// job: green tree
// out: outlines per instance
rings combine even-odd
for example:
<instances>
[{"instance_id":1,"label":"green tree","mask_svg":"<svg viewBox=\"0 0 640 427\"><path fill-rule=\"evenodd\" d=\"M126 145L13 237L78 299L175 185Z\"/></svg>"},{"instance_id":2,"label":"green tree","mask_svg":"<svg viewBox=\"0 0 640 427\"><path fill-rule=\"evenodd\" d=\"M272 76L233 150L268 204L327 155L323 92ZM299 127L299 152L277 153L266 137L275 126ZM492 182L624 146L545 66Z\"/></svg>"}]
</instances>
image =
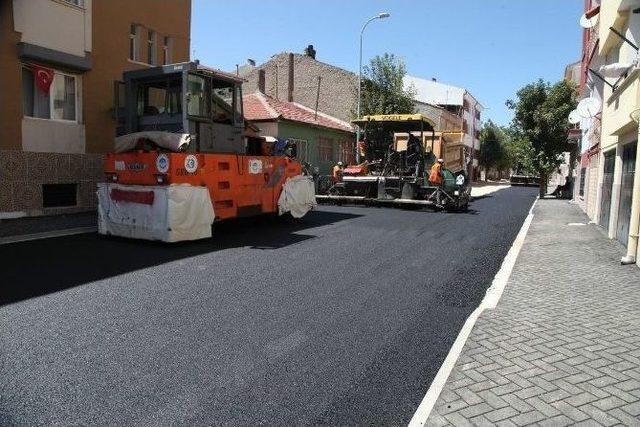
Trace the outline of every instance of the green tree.
<instances>
[{"instance_id":1,"label":"green tree","mask_svg":"<svg viewBox=\"0 0 640 427\"><path fill-rule=\"evenodd\" d=\"M388 114L398 114L413 113L415 109L414 104L415 92L413 88L405 89L403 85L403 78L406 74L406 67L403 61L392 54L386 53L383 55L372 58L369 65L363 68L361 115Z\"/></svg>"},{"instance_id":2,"label":"green tree","mask_svg":"<svg viewBox=\"0 0 640 427\"><path fill-rule=\"evenodd\" d=\"M497 169L504 165L507 154L505 147L505 136L501 129L489 120L481 129L480 136L479 164L486 170Z\"/></svg>"},{"instance_id":3,"label":"green tree","mask_svg":"<svg viewBox=\"0 0 640 427\"><path fill-rule=\"evenodd\" d=\"M514 117L511 128L519 151L519 160L525 168L535 171L541 178L540 193L541 197L546 194L546 187L549 176L562 162L562 153L570 150L567 140L569 128L567 117L576 105L575 96L576 92L573 84L565 80L552 85L541 80L522 87L517 93L517 100L507 100L507 106L514 110Z\"/></svg>"}]
</instances>

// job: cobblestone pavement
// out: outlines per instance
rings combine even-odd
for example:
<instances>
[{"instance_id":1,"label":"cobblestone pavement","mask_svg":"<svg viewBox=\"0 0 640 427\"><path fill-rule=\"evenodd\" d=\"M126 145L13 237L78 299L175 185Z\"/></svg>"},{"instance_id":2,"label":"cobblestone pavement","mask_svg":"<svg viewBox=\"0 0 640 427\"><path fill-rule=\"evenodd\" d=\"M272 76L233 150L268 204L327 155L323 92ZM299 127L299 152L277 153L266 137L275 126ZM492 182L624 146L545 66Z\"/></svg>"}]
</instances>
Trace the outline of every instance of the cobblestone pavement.
<instances>
[{"instance_id":1,"label":"cobblestone pavement","mask_svg":"<svg viewBox=\"0 0 640 427\"><path fill-rule=\"evenodd\" d=\"M595 225L568 225L574 223L587 223L588 219L576 206L566 201L544 199L536 203L533 222L503 295L496 309L483 312L477 322L427 421L427 425L489 425L518 426L532 424L555 426L574 425L640 425L640 268L620 265L621 246L607 239Z\"/></svg>"}]
</instances>

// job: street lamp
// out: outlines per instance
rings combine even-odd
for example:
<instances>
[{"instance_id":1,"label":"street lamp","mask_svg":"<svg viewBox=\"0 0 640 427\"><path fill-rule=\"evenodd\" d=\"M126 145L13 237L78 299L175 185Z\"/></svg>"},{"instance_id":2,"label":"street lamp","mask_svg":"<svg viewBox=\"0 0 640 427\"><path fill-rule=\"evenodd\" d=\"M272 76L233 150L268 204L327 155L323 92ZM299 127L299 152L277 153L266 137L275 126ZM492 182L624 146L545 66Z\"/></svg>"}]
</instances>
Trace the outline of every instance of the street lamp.
<instances>
[{"instance_id":1,"label":"street lamp","mask_svg":"<svg viewBox=\"0 0 640 427\"><path fill-rule=\"evenodd\" d=\"M362 28L360 33L359 56L359 63L358 86L358 93L357 114L357 118L360 119L361 101L361 91L362 69L362 59L363 35L364 31L368 24L377 19L384 19L390 17L390 14L386 12L382 12L366 21ZM360 163L360 157L359 153L358 144L360 140L360 128L358 125L357 129L356 142L356 163Z\"/></svg>"}]
</instances>

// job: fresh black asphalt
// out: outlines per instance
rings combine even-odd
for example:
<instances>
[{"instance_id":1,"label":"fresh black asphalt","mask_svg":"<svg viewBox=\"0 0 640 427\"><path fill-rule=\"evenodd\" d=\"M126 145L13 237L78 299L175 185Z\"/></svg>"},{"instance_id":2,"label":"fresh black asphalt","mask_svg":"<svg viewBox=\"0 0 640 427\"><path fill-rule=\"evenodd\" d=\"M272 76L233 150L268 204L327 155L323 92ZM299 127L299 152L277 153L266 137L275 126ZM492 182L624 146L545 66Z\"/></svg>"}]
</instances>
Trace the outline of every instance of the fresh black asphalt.
<instances>
[{"instance_id":1,"label":"fresh black asphalt","mask_svg":"<svg viewBox=\"0 0 640 427\"><path fill-rule=\"evenodd\" d=\"M468 315L477 307L527 215L537 190L529 188L508 188L473 201L469 213L438 213L428 211L324 205L297 222L268 219L239 221L218 225L211 240L172 245L101 237L86 234L0 246L0 425L46 424L79 425L177 424L181 425L312 424L405 424L410 420Z\"/></svg>"}]
</instances>

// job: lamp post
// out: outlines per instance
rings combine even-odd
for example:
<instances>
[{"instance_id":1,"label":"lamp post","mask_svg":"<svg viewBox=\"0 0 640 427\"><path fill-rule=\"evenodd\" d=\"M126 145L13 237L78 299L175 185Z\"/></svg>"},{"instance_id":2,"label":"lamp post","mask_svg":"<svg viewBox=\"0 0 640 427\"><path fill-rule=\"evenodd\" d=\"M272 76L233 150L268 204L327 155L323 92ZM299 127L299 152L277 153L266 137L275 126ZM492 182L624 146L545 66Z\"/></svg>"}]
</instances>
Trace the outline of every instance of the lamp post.
<instances>
[{"instance_id":1,"label":"lamp post","mask_svg":"<svg viewBox=\"0 0 640 427\"><path fill-rule=\"evenodd\" d=\"M386 12L382 12L366 21L362 28L360 33L359 54L359 63L358 86L358 93L357 114L357 118L360 119L361 101L361 91L362 69L362 59L363 35L366 28L368 24L377 19L384 19L390 17L390 14ZM359 153L358 144L360 140L360 128L358 125L357 129L356 142L356 163L360 163L360 157Z\"/></svg>"}]
</instances>

